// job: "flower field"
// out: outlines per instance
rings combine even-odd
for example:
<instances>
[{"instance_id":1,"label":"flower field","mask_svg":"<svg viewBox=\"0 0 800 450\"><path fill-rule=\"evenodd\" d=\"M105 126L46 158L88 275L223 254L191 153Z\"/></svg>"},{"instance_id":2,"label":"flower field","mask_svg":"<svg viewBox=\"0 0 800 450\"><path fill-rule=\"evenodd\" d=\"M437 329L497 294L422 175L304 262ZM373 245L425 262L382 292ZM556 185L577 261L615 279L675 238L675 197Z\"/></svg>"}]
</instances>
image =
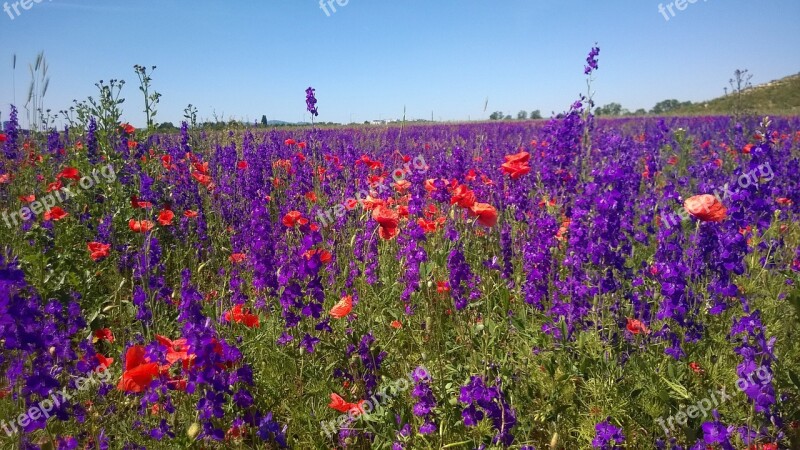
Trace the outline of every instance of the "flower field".
<instances>
[{"instance_id":1,"label":"flower field","mask_svg":"<svg viewBox=\"0 0 800 450\"><path fill-rule=\"evenodd\" d=\"M0 341L0 447L32 449L368 449L651 449L800 449L800 192L800 118L663 118L595 120L580 100L558 119L514 123L267 130L254 128L209 133L184 124L179 134L162 134L92 118L82 127L33 133L20 129L15 111L0 138ZM310 89L308 110L317 109Z\"/></svg>"}]
</instances>

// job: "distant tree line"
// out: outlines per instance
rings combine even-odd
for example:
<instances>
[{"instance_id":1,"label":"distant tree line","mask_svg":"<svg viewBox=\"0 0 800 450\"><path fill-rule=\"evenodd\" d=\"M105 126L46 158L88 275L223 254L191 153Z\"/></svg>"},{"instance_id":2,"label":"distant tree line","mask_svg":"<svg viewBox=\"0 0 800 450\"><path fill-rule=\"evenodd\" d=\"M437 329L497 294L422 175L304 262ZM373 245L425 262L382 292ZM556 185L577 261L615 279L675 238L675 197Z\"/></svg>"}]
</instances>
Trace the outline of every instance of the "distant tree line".
<instances>
[{"instance_id":1,"label":"distant tree line","mask_svg":"<svg viewBox=\"0 0 800 450\"><path fill-rule=\"evenodd\" d=\"M517 120L535 120L542 119L542 116L540 110L531 111L530 116L526 110L522 110L517 113ZM512 115L506 115L501 111L495 111L489 116L490 120L513 120Z\"/></svg>"}]
</instances>

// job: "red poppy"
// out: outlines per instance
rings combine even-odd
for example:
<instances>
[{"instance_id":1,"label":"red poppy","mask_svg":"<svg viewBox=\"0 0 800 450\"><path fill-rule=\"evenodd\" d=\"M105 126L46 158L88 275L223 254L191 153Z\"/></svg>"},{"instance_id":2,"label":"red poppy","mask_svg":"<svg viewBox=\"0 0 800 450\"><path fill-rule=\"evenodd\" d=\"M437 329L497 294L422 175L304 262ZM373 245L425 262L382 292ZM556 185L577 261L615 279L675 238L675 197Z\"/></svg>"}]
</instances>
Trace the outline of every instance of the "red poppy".
<instances>
[{"instance_id":1,"label":"red poppy","mask_svg":"<svg viewBox=\"0 0 800 450\"><path fill-rule=\"evenodd\" d=\"M751 151L754 146L754 144L748 144L746 145L745 145L742 151L742 153L747 154L751 153Z\"/></svg>"},{"instance_id":2,"label":"red poppy","mask_svg":"<svg viewBox=\"0 0 800 450\"><path fill-rule=\"evenodd\" d=\"M718 198L709 194L703 194L694 196L689 198L684 202L684 206L687 212L696 218L704 222L720 222L727 217L727 211L724 205L720 202Z\"/></svg>"},{"instance_id":3,"label":"red poppy","mask_svg":"<svg viewBox=\"0 0 800 450\"><path fill-rule=\"evenodd\" d=\"M230 322L240 323L249 328L260 328L259 318L258 316L249 312L248 310L244 309L242 305L235 305L231 310L224 313L224 317L225 321Z\"/></svg>"},{"instance_id":4,"label":"red poppy","mask_svg":"<svg viewBox=\"0 0 800 450\"><path fill-rule=\"evenodd\" d=\"M672 157L668 158L667 163L668 165L672 165L673 166L678 164L679 158L676 156L670 156Z\"/></svg>"},{"instance_id":5,"label":"red poppy","mask_svg":"<svg viewBox=\"0 0 800 450\"><path fill-rule=\"evenodd\" d=\"M476 201L476 197L473 191L469 189L466 185L462 184L454 188L451 198L450 204L456 204L463 208L470 208L474 205Z\"/></svg>"},{"instance_id":6,"label":"red poppy","mask_svg":"<svg viewBox=\"0 0 800 450\"><path fill-rule=\"evenodd\" d=\"M387 240L391 240L399 234L399 214L393 210L384 205L381 205L373 211L373 218L379 223L380 227L379 234L382 239Z\"/></svg>"},{"instance_id":7,"label":"red poppy","mask_svg":"<svg viewBox=\"0 0 800 450\"><path fill-rule=\"evenodd\" d=\"M0 143L6 142L7 141L7 137L6 134L2 133L0 133Z\"/></svg>"},{"instance_id":8,"label":"red poppy","mask_svg":"<svg viewBox=\"0 0 800 450\"><path fill-rule=\"evenodd\" d=\"M180 338L173 341L161 335L156 335L156 340L163 346L167 348L167 352L165 358L170 366L180 360L187 368L189 360L193 359L193 355L189 355L189 347L185 338Z\"/></svg>"},{"instance_id":9,"label":"red poppy","mask_svg":"<svg viewBox=\"0 0 800 450\"><path fill-rule=\"evenodd\" d=\"M401 329L402 327L402 323L396 320L395 320L390 323L390 326L396 329Z\"/></svg>"},{"instance_id":10,"label":"red poppy","mask_svg":"<svg viewBox=\"0 0 800 450\"><path fill-rule=\"evenodd\" d=\"M704 373L704 371L701 367L697 362L690 362L689 365L690 369L695 373L700 374Z\"/></svg>"},{"instance_id":11,"label":"red poppy","mask_svg":"<svg viewBox=\"0 0 800 450\"><path fill-rule=\"evenodd\" d=\"M18 196L19 200L25 203L30 203L36 200L36 199L35 195L31 194L32 195Z\"/></svg>"},{"instance_id":12,"label":"red poppy","mask_svg":"<svg viewBox=\"0 0 800 450\"><path fill-rule=\"evenodd\" d=\"M307 146L306 142L300 142L296 145L301 149L305 149Z\"/></svg>"},{"instance_id":13,"label":"red poppy","mask_svg":"<svg viewBox=\"0 0 800 450\"><path fill-rule=\"evenodd\" d=\"M6 173L4 174L0 174L0 184L5 184L10 182L11 178L11 174L10 173Z\"/></svg>"},{"instance_id":14,"label":"red poppy","mask_svg":"<svg viewBox=\"0 0 800 450\"><path fill-rule=\"evenodd\" d=\"M112 331L108 328L103 328L94 331L93 334L94 341L106 341L110 343L115 342L115 338Z\"/></svg>"},{"instance_id":15,"label":"red poppy","mask_svg":"<svg viewBox=\"0 0 800 450\"><path fill-rule=\"evenodd\" d=\"M530 157L530 153L523 151L519 153L505 156L505 162L501 166L501 171L506 174L510 175L511 178L515 180L529 173L531 169L528 164Z\"/></svg>"},{"instance_id":16,"label":"red poppy","mask_svg":"<svg viewBox=\"0 0 800 450\"><path fill-rule=\"evenodd\" d=\"M113 364L114 360L113 358L108 358L103 355L99 353L95 353L95 357L98 363L98 365L94 372L100 373L104 372Z\"/></svg>"},{"instance_id":17,"label":"red poppy","mask_svg":"<svg viewBox=\"0 0 800 450\"><path fill-rule=\"evenodd\" d=\"M437 225L436 221L430 221L421 218L417 220L417 223L422 229L424 233L431 233L436 231Z\"/></svg>"},{"instance_id":18,"label":"red poppy","mask_svg":"<svg viewBox=\"0 0 800 450\"><path fill-rule=\"evenodd\" d=\"M54 182L48 184L48 186L46 190L46 192L50 192L55 191L62 189L63 185L62 181L59 179Z\"/></svg>"},{"instance_id":19,"label":"red poppy","mask_svg":"<svg viewBox=\"0 0 800 450\"><path fill-rule=\"evenodd\" d=\"M355 409L360 411L363 410L361 406L363 404L363 400L357 404L350 403L345 401L342 397L334 393L330 394L331 401L328 406L333 409L339 412L343 413L347 413L352 410Z\"/></svg>"},{"instance_id":20,"label":"red poppy","mask_svg":"<svg viewBox=\"0 0 800 450\"><path fill-rule=\"evenodd\" d=\"M636 335L641 333L648 334L651 332L644 323L640 321L635 319L627 318L627 324L626 326L627 330Z\"/></svg>"},{"instance_id":21,"label":"red poppy","mask_svg":"<svg viewBox=\"0 0 800 450\"><path fill-rule=\"evenodd\" d=\"M315 192L311 191L309 191L304 195L307 200L313 203L316 203L318 200L318 198Z\"/></svg>"},{"instance_id":22,"label":"red poppy","mask_svg":"<svg viewBox=\"0 0 800 450\"><path fill-rule=\"evenodd\" d=\"M208 186L212 181L212 180L211 176L203 174L199 172L192 172L191 176L200 183L206 186Z\"/></svg>"},{"instance_id":23,"label":"red poppy","mask_svg":"<svg viewBox=\"0 0 800 450\"><path fill-rule=\"evenodd\" d=\"M96 262L97 261L108 256L111 245L98 242L90 242L87 246L91 259Z\"/></svg>"},{"instance_id":24,"label":"red poppy","mask_svg":"<svg viewBox=\"0 0 800 450\"><path fill-rule=\"evenodd\" d=\"M51 220L58 221L70 215L59 206L55 206L44 213L44 220L47 221Z\"/></svg>"},{"instance_id":25,"label":"red poppy","mask_svg":"<svg viewBox=\"0 0 800 450\"><path fill-rule=\"evenodd\" d=\"M240 263L246 259L246 254L244 253L234 253L229 257L229 261L234 264L239 263Z\"/></svg>"},{"instance_id":26,"label":"red poppy","mask_svg":"<svg viewBox=\"0 0 800 450\"><path fill-rule=\"evenodd\" d=\"M124 133L129 134L133 134L136 130L137 129L130 124L128 123L124 123L126 124L122 124L121 127Z\"/></svg>"},{"instance_id":27,"label":"red poppy","mask_svg":"<svg viewBox=\"0 0 800 450\"><path fill-rule=\"evenodd\" d=\"M154 223L148 220L137 221L133 219L129 219L129 227L131 231L135 232L144 233L150 231L154 227Z\"/></svg>"},{"instance_id":28,"label":"red poppy","mask_svg":"<svg viewBox=\"0 0 800 450\"><path fill-rule=\"evenodd\" d=\"M340 319L345 317L351 312L353 307L352 302L352 296L345 296L335 305L334 305L330 311L330 315L335 318Z\"/></svg>"},{"instance_id":29,"label":"red poppy","mask_svg":"<svg viewBox=\"0 0 800 450\"><path fill-rule=\"evenodd\" d=\"M293 146L297 143L296 142L294 139L288 138L290 139L286 139L284 143L288 146Z\"/></svg>"},{"instance_id":30,"label":"red poppy","mask_svg":"<svg viewBox=\"0 0 800 450\"><path fill-rule=\"evenodd\" d=\"M157 363L150 362L150 359L145 356L145 347L136 345L129 348L126 353L125 362L125 368L122 377L117 386L118 390L130 393L141 393L146 389L159 374L159 367Z\"/></svg>"},{"instance_id":31,"label":"red poppy","mask_svg":"<svg viewBox=\"0 0 800 450\"><path fill-rule=\"evenodd\" d=\"M172 210L165 209L160 212L157 220L161 226L168 226L172 225L172 222L174 218L174 214Z\"/></svg>"},{"instance_id":32,"label":"red poppy","mask_svg":"<svg viewBox=\"0 0 800 450\"><path fill-rule=\"evenodd\" d=\"M308 223L308 219L304 218L299 211L291 211L285 215L282 220L283 225L290 228L294 227L298 225L305 225Z\"/></svg>"},{"instance_id":33,"label":"red poppy","mask_svg":"<svg viewBox=\"0 0 800 450\"><path fill-rule=\"evenodd\" d=\"M199 214L195 211L191 210L187 210L182 214L187 218L195 218L199 216Z\"/></svg>"},{"instance_id":34,"label":"red poppy","mask_svg":"<svg viewBox=\"0 0 800 450\"><path fill-rule=\"evenodd\" d=\"M424 188L429 192L435 192L437 189L434 184L436 180L434 179L426 179L424 183Z\"/></svg>"},{"instance_id":35,"label":"red poppy","mask_svg":"<svg viewBox=\"0 0 800 450\"><path fill-rule=\"evenodd\" d=\"M170 170L175 167L172 163L172 157L169 155L163 155L161 158L161 162L163 167L167 170Z\"/></svg>"},{"instance_id":36,"label":"red poppy","mask_svg":"<svg viewBox=\"0 0 800 450\"><path fill-rule=\"evenodd\" d=\"M152 207L152 203L150 202L139 200L138 196L134 194L131 198L131 204L134 209L146 209Z\"/></svg>"},{"instance_id":37,"label":"red poppy","mask_svg":"<svg viewBox=\"0 0 800 450\"><path fill-rule=\"evenodd\" d=\"M472 214L478 217L478 222L483 225L487 227L492 227L496 225L498 216L497 211L492 205L485 203L474 203L470 210Z\"/></svg>"},{"instance_id":38,"label":"red poppy","mask_svg":"<svg viewBox=\"0 0 800 450\"><path fill-rule=\"evenodd\" d=\"M445 281L438 281L436 282L437 286L437 292L440 293L445 293L450 291L450 289L449 282Z\"/></svg>"},{"instance_id":39,"label":"red poppy","mask_svg":"<svg viewBox=\"0 0 800 450\"><path fill-rule=\"evenodd\" d=\"M75 180L79 180L80 176L78 169L73 167L67 167L60 172L56 177L57 179L64 178Z\"/></svg>"},{"instance_id":40,"label":"red poppy","mask_svg":"<svg viewBox=\"0 0 800 450\"><path fill-rule=\"evenodd\" d=\"M242 170L247 169L248 165L247 161L242 160L237 162L237 169Z\"/></svg>"},{"instance_id":41,"label":"red poppy","mask_svg":"<svg viewBox=\"0 0 800 450\"><path fill-rule=\"evenodd\" d=\"M137 142L134 140L129 140L127 144L128 148L132 150L133 149L134 149L138 146L138 142Z\"/></svg>"},{"instance_id":42,"label":"red poppy","mask_svg":"<svg viewBox=\"0 0 800 450\"><path fill-rule=\"evenodd\" d=\"M776 201L778 204L783 206L788 205L792 205L793 203L793 201L791 199L783 197L779 197L781 198L777 198Z\"/></svg>"}]
</instances>

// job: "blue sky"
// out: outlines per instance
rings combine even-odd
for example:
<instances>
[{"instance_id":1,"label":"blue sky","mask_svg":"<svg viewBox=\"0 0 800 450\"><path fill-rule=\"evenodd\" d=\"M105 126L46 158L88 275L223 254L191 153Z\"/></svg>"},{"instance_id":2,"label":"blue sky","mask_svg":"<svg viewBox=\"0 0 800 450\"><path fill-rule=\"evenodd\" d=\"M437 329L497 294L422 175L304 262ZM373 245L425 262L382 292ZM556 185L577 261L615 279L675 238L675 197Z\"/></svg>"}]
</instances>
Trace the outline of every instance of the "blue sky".
<instances>
[{"instance_id":1,"label":"blue sky","mask_svg":"<svg viewBox=\"0 0 800 450\"><path fill-rule=\"evenodd\" d=\"M51 83L44 105L57 111L96 93L95 82L112 78L125 79L125 119L140 126L145 120L132 66L136 64L159 66L154 75L155 89L163 94L157 121L179 122L186 104L197 105L200 118L211 118L213 113L226 118L306 120L304 89L310 85L316 87L321 121L342 122L401 118L405 105L407 117L449 120L485 119L495 109L515 115L520 109L562 112L586 87L582 64L593 43L601 46L600 65L594 84L596 102L601 105L614 101L629 109L650 108L657 102L669 98L698 101L721 95L735 68L749 69L756 84L800 72L800 3L796 0L697 0L666 20L656 0L562 0L352 0L327 16L316 0L44 0L19 13L0 11L0 102L5 120L13 96L11 63L13 54L17 54L16 101L23 104L29 81L27 65L43 49L49 63Z\"/></svg>"}]
</instances>

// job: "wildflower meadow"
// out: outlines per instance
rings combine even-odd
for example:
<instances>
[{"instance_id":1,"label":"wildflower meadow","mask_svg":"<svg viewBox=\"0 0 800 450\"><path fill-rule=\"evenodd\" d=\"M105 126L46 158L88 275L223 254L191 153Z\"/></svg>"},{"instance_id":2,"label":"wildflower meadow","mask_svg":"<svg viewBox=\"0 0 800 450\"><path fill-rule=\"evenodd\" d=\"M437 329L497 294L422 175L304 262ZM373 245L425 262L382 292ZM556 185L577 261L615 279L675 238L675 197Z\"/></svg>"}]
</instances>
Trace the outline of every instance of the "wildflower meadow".
<instances>
[{"instance_id":1,"label":"wildflower meadow","mask_svg":"<svg viewBox=\"0 0 800 450\"><path fill-rule=\"evenodd\" d=\"M301 127L242 126L214 129L199 127L190 108L178 131L157 130L152 119L159 96L151 69L135 66L143 95L145 107L147 126L128 124L120 82L98 83L99 93L63 126L22 127L16 105L7 106L0 146L0 449L539 449L800 449L800 118L793 116L654 116L608 119L594 115L591 89L559 114L545 120L334 126L312 122L326 109L324 91L311 87L296 94L312 123ZM585 60L575 54L575 71L590 83L600 71L601 49L596 45ZM341 19L355 4L326 20Z\"/></svg>"}]
</instances>

